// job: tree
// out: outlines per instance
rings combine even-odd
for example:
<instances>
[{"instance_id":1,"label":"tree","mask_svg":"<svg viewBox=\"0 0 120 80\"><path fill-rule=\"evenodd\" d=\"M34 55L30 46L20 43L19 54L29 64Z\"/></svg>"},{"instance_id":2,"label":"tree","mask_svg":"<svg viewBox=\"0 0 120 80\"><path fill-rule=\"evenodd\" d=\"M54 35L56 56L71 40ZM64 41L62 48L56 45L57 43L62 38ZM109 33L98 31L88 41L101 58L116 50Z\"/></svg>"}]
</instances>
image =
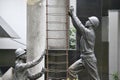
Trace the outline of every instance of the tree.
<instances>
[{"instance_id":1,"label":"tree","mask_svg":"<svg viewBox=\"0 0 120 80\"><path fill-rule=\"evenodd\" d=\"M76 29L74 27L70 27L69 34L69 48L71 49L75 49L76 47Z\"/></svg>"}]
</instances>

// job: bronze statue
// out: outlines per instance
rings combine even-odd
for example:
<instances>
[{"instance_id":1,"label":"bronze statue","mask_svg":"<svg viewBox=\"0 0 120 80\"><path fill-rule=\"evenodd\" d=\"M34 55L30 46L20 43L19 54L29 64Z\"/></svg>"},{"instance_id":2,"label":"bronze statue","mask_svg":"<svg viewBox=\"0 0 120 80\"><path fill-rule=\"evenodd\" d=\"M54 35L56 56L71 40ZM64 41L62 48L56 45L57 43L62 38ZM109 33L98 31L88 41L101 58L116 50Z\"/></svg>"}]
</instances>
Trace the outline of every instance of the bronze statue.
<instances>
[{"instance_id":1,"label":"bronze statue","mask_svg":"<svg viewBox=\"0 0 120 80\"><path fill-rule=\"evenodd\" d=\"M73 78L77 78L78 73L82 70L85 69L86 69L90 76L90 80L100 80L98 73L97 66L97 60L94 53L95 38L95 34L94 29L99 26L99 19L95 16L89 17L85 24L85 26L83 25L76 15L74 11L74 9L71 5L69 12L69 14L72 20L74 26L78 31L79 32L82 34L80 42L80 50L81 54L80 56L81 58L71 65L68 69L69 75Z\"/></svg>"},{"instance_id":2,"label":"bronze statue","mask_svg":"<svg viewBox=\"0 0 120 80\"><path fill-rule=\"evenodd\" d=\"M26 51L23 49L20 48L15 51L16 57L15 67L14 72L14 80L35 80L43 75L46 71L46 69L44 68L41 70L42 71L38 73L33 75L28 71L28 69L33 67L39 63L39 61L40 63L43 58L45 54L45 50L42 54L41 57L37 58L30 62L26 62Z\"/></svg>"}]
</instances>

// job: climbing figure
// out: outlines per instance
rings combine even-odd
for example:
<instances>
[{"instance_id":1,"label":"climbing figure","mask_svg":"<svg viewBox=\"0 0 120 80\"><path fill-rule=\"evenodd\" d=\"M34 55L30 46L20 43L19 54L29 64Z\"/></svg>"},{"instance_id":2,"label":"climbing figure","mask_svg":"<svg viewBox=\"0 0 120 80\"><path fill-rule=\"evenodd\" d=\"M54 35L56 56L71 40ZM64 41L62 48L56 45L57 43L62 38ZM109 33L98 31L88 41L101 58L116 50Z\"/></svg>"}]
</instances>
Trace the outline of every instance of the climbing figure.
<instances>
[{"instance_id":1,"label":"climbing figure","mask_svg":"<svg viewBox=\"0 0 120 80\"><path fill-rule=\"evenodd\" d=\"M32 68L33 67L42 61L43 58L46 53L45 52L44 50L42 54L40 57L36 58L32 61L30 62L26 62L26 51L24 49L20 48L19 48L15 51L16 57L16 59L14 71L14 80L35 80L42 76L46 71L46 70L44 67L41 71L41 72L38 73L33 75L33 74L28 71L28 69Z\"/></svg>"},{"instance_id":2,"label":"climbing figure","mask_svg":"<svg viewBox=\"0 0 120 80\"><path fill-rule=\"evenodd\" d=\"M80 56L81 58L74 63L68 68L68 72L71 77L73 78L77 78L78 72L79 72L84 69L86 69L90 76L90 80L100 80L98 73L97 66L97 60L94 53L95 39L95 34L94 29L98 27L99 25L99 19L95 16L93 16L89 17L87 21L86 22L85 26L83 25L76 15L74 11L74 10L73 6L71 6L69 11L69 15L71 18L74 26L78 31L81 35L82 34L80 42L80 50L81 54Z\"/></svg>"}]
</instances>

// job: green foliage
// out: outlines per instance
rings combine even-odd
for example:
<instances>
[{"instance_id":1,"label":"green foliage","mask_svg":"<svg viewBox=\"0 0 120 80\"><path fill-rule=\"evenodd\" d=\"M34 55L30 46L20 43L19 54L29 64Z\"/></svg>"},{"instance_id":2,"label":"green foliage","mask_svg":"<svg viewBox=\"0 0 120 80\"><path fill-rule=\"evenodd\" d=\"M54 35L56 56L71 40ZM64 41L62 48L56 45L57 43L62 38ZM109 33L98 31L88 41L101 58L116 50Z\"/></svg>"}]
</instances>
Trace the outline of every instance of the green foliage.
<instances>
[{"instance_id":1,"label":"green foliage","mask_svg":"<svg viewBox=\"0 0 120 80\"><path fill-rule=\"evenodd\" d=\"M75 49L76 47L76 29L74 27L70 27L69 34L69 48L71 49Z\"/></svg>"},{"instance_id":2,"label":"green foliage","mask_svg":"<svg viewBox=\"0 0 120 80\"><path fill-rule=\"evenodd\" d=\"M119 77L119 75L117 71L116 73L112 74L113 78L113 80L120 80Z\"/></svg>"}]
</instances>

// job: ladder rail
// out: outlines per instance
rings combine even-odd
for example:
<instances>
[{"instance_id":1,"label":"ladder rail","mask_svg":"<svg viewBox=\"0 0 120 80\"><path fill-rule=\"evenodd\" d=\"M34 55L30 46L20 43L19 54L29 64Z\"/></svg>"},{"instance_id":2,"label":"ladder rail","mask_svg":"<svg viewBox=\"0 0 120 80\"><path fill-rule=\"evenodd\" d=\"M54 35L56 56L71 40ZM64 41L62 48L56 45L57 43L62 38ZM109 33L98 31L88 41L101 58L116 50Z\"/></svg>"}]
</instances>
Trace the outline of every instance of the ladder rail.
<instances>
[{"instance_id":1,"label":"ladder rail","mask_svg":"<svg viewBox=\"0 0 120 80\"><path fill-rule=\"evenodd\" d=\"M68 14L69 6L69 0L66 0L67 5L66 6L66 29L69 30L69 18ZM66 58L67 63L68 61L68 55L69 43L69 37L68 33L70 32L66 31L66 38L67 36L66 43L67 41L66 46L66 56L67 54ZM68 77L68 70L66 73L66 80ZM68 62L66 68L67 70L68 68Z\"/></svg>"},{"instance_id":2,"label":"ladder rail","mask_svg":"<svg viewBox=\"0 0 120 80\"><path fill-rule=\"evenodd\" d=\"M46 47L47 45L46 50L47 48L46 53L47 51L46 58L46 66L47 70L49 70L48 67L48 55L47 57L48 53L48 39L46 39ZM46 5L46 24L47 22L48 20L48 15L47 17L48 11L48 7ZM47 32L48 28L48 24L47 23L46 25L46 37L48 37L48 30ZM46 72L45 80L48 80L48 72ZM48 0L46 0L46 4L48 4Z\"/></svg>"}]
</instances>

